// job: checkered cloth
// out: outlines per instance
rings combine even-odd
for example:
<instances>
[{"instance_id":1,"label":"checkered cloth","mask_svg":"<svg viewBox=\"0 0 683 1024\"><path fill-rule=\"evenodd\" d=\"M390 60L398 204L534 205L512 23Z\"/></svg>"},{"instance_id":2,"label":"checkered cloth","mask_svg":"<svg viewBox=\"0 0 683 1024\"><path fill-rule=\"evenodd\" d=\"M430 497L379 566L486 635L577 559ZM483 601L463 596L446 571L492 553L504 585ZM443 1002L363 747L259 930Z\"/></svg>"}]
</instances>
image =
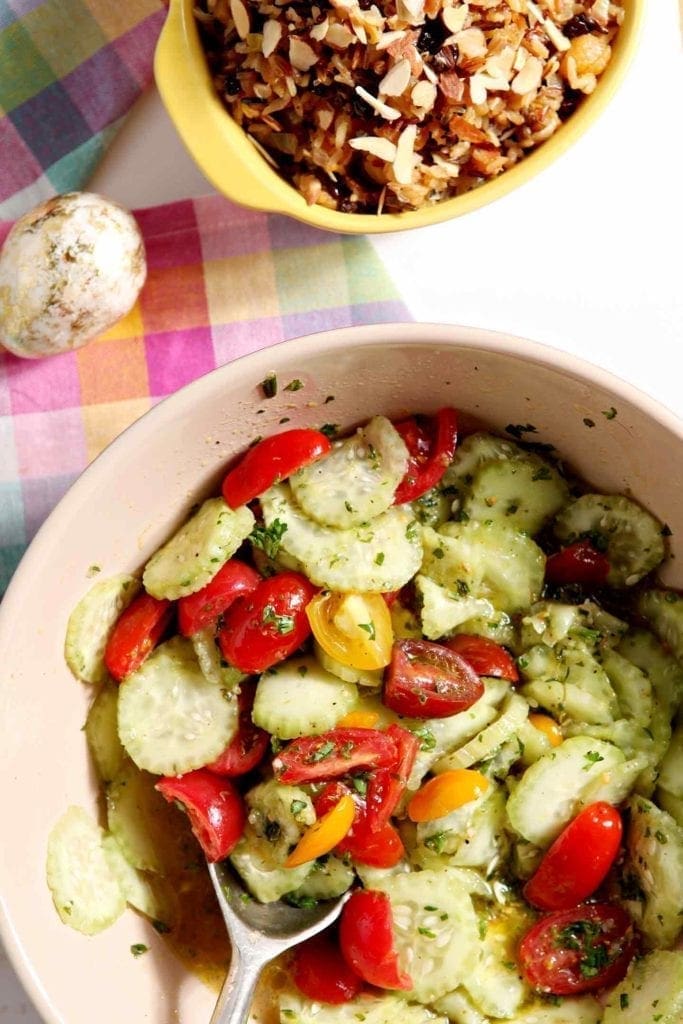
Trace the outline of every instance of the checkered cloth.
<instances>
[{"instance_id":1,"label":"checkered cloth","mask_svg":"<svg viewBox=\"0 0 683 1024\"><path fill-rule=\"evenodd\" d=\"M302 334L356 324L409 319L370 243L365 238L338 236L316 230L284 218L241 209L215 195L137 212L146 243L149 275L139 301L130 314L106 334L80 350L32 362L0 352L0 594L33 534L82 469L121 431L163 397L215 367L244 354ZM0 243L10 226L0 225Z\"/></svg>"},{"instance_id":2,"label":"checkered cloth","mask_svg":"<svg viewBox=\"0 0 683 1024\"><path fill-rule=\"evenodd\" d=\"M55 193L78 189L85 184L131 105L151 80L153 51L165 15L162 0L0 0L0 219L14 218Z\"/></svg>"}]
</instances>

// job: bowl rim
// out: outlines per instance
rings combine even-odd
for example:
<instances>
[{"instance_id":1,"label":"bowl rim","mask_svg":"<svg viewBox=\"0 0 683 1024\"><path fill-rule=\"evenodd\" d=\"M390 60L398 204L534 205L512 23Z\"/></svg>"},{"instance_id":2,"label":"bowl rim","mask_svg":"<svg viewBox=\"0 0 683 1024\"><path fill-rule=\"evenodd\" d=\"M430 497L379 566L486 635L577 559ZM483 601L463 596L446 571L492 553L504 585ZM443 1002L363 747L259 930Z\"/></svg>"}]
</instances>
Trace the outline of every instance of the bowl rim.
<instances>
[{"instance_id":1,"label":"bowl rim","mask_svg":"<svg viewBox=\"0 0 683 1024\"><path fill-rule=\"evenodd\" d=\"M53 530L69 519L72 505L77 505L82 496L96 489L98 480L109 472L109 464L118 453L150 431L162 430L165 422L189 410L206 390L221 389L228 377L234 386L236 376L251 381L261 379L281 363L295 359L302 362L322 349L331 352L351 347L359 349L395 344L420 348L476 349L506 356L545 369L558 372L582 383L603 388L617 399L627 402L683 441L683 419L658 400L611 372L579 356L537 341L497 331L452 324L420 322L389 322L328 330L291 339L247 354L206 373L162 400L136 420L112 441L79 476L43 523L32 540L11 580L0 606L0 650L11 641L14 609L23 606L24 591L44 563L43 551ZM63 1024L32 966L29 952L15 928L4 894L9 880L4 877L4 862L0 857L0 935L10 962L31 1001L47 1024Z\"/></svg>"},{"instance_id":2,"label":"bowl rim","mask_svg":"<svg viewBox=\"0 0 683 1024\"><path fill-rule=\"evenodd\" d=\"M502 197L527 182L561 156L599 117L615 94L625 76L637 48L644 19L646 0L624 0L625 16L614 46L612 57L594 92L588 95L567 121L548 139L510 169L467 193L419 209L381 215L344 213L317 205L308 206L302 195L270 166L230 115L214 91L192 12L193 0L170 0L169 12L157 44L154 61L155 80L165 108L189 154L210 183L225 196L238 204L264 212L284 214L320 229L353 234L378 234L428 226L463 215ZM187 96L203 100L195 106L187 102Z\"/></svg>"}]
</instances>

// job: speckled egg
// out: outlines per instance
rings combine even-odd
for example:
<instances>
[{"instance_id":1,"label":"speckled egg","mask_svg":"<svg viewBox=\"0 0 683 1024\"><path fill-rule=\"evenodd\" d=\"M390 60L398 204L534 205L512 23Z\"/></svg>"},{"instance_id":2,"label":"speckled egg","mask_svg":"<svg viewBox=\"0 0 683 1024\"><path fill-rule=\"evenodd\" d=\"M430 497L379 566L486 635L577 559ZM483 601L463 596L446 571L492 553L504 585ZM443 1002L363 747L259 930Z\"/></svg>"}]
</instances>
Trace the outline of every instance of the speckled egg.
<instances>
[{"instance_id":1,"label":"speckled egg","mask_svg":"<svg viewBox=\"0 0 683 1024\"><path fill-rule=\"evenodd\" d=\"M17 356L35 358L59 353L80 347L113 325L133 308L146 277L146 262L143 240L135 220L127 210L102 196L89 193L68 193L46 201L20 218L11 230L0 253L0 343Z\"/></svg>"}]
</instances>

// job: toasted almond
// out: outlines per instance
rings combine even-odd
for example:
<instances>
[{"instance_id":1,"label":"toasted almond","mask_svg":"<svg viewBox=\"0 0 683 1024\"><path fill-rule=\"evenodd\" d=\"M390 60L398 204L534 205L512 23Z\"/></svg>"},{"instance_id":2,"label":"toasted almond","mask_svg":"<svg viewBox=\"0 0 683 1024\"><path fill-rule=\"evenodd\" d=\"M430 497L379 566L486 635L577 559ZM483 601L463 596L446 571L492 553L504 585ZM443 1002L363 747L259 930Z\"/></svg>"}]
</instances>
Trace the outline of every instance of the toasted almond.
<instances>
[{"instance_id":1,"label":"toasted almond","mask_svg":"<svg viewBox=\"0 0 683 1024\"><path fill-rule=\"evenodd\" d=\"M381 80L378 89L379 93L389 96L399 96L404 93L410 81L411 75L411 66L410 62L407 58L403 58L391 67Z\"/></svg>"},{"instance_id":2,"label":"toasted almond","mask_svg":"<svg viewBox=\"0 0 683 1024\"><path fill-rule=\"evenodd\" d=\"M282 26L280 22L272 19L265 22L263 27L261 51L264 57L269 57L276 49L282 35Z\"/></svg>"},{"instance_id":3,"label":"toasted almond","mask_svg":"<svg viewBox=\"0 0 683 1024\"><path fill-rule=\"evenodd\" d=\"M396 148L396 154L393 164L394 176L399 184L409 184L412 180L414 164L414 146L417 130L417 126L413 124L405 127L399 136Z\"/></svg>"},{"instance_id":4,"label":"toasted almond","mask_svg":"<svg viewBox=\"0 0 683 1024\"><path fill-rule=\"evenodd\" d=\"M384 32L380 35L375 48L379 50L384 50L391 46L394 43L404 38L407 34L407 30L403 29L401 30L397 30Z\"/></svg>"},{"instance_id":5,"label":"toasted almond","mask_svg":"<svg viewBox=\"0 0 683 1024\"><path fill-rule=\"evenodd\" d=\"M515 50L512 46L505 46L501 51L488 57L485 64L485 72L495 78L504 78L509 81L512 74L513 63L516 55Z\"/></svg>"},{"instance_id":6,"label":"toasted almond","mask_svg":"<svg viewBox=\"0 0 683 1024\"><path fill-rule=\"evenodd\" d=\"M529 56L526 61L523 68L517 73L511 84L511 90L518 95L525 95L529 92L537 90L542 83L544 64L539 58L533 56Z\"/></svg>"},{"instance_id":7,"label":"toasted almond","mask_svg":"<svg viewBox=\"0 0 683 1024\"><path fill-rule=\"evenodd\" d=\"M235 27L240 39L245 40L250 30L250 23L248 11L242 0L230 0L230 11Z\"/></svg>"},{"instance_id":8,"label":"toasted almond","mask_svg":"<svg viewBox=\"0 0 683 1024\"><path fill-rule=\"evenodd\" d=\"M472 59L484 56L487 52L486 38L483 31L478 28L470 28L459 32L455 36L455 41L458 47L460 56Z\"/></svg>"},{"instance_id":9,"label":"toasted almond","mask_svg":"<svg viewBox=\"0 0 683 1024\"><path fill-rule=\"evenodd\" d=\"M395 144L388 139L377 136L363 136L349 140L350 147L356 150L367 152L387 162L393 162L396 156L397 148Z\"/></svg>"},{"instance_id":10,"label":"toasted almond","mask_svg":"<svg viewBox=\"0 0 683 1024\"><path fill-rule=\"evenodd\" d=\"M298 70L305 72L309 70L318 60L318 56L311 46L304 41L292 35L289 40L289 59L292 66Z\"/></svg>"},{"instance_id":11,"label":"toasted almond","mask_svg":"<svg viewBox=\"0 0 683 1024\"><path fill-rule=\"evenodd\" d=\"M465 22L469 13L469 9L467 4L458 4L460 5L446 7L442 10L441 15L442 21L449 32L456 34L464 29Z\"/></svg>"},{"instance_id":12,"label":"toasted almond","mask_svg":"<svg viewBox=\"0 0 683 1024\"><path fill-rule=\"evenodd\" d=\"M325 41L328 45L336 47L340 49L345 49L355 41L356 37L347 25L336 23L330 24L325 35Z\"/></svg>"},{"instance_id":13,"label":"toasted almond","mask_svg":"<svg viewBox=\"0 0 683 1024\"><path fill-rule=\"evenodd\" d=\"M309 34L312 39L320 43L325 38L330 26L329 19L327 17L315 25L311 29Z\"/></svg>"},{"instance_id":14,"label":"toasted almond","mask_svg":"<svg viewBox=\"0 0 683 1024\"><path fill-rule=\"evenodd\" d=\"M423 23L425 15L424 10L424 0L396 0L396 8L398 17L412 25L419 25Z\"/></svg>"},{"instance_id":15,"label":"toasted almond","mask_svg":"<svg viewBox=\"0 0 683 1024\"><path fill-rule=\"evenodd\" d=\"M361 86L356 85L355 92L379 114L387 120L392 121L400 117L400 112L384 103Z\"/></svg>"},{"instance_id":16,"label":"toasted almond","mask_svg":"<svg viewBox=\"0 0 683 1024\"><path fill-rule=\"evenodd\" d=\"M425 80L421 80L416 83L411 92L411 99L415 107L424 112L427 112L433 108L437 95L437 87L433 82Z\"/></svg>"}]
</instances>

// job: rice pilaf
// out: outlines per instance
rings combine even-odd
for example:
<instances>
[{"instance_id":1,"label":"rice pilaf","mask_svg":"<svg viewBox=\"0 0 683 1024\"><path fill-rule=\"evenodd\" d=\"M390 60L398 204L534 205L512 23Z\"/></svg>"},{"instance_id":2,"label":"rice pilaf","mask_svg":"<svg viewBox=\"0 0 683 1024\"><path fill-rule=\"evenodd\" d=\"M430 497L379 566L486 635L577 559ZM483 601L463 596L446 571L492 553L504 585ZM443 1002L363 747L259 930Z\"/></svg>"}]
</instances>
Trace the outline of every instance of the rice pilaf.
<instances>
[{"instance_id":1,"label":"rice pilaf","mask_svg":"<svg viewBox=\"0 0 683 1024\"><path fill-rule=\"evenodd\" d=\"M611 58L612 44L625 15L622 2L562 0L364 0L203 0L194 10L216 89L234 119L275 169L301 192L308 202L344 212L379 213L419 208L465 192L504 172L550 137L594 88Z\"/></svg>"}]
</instances>

